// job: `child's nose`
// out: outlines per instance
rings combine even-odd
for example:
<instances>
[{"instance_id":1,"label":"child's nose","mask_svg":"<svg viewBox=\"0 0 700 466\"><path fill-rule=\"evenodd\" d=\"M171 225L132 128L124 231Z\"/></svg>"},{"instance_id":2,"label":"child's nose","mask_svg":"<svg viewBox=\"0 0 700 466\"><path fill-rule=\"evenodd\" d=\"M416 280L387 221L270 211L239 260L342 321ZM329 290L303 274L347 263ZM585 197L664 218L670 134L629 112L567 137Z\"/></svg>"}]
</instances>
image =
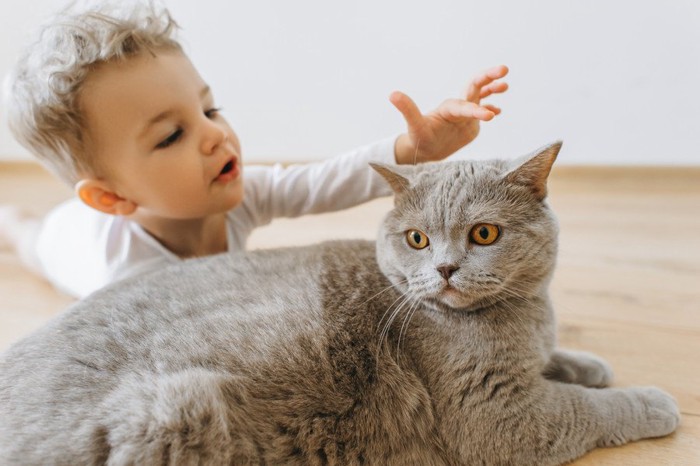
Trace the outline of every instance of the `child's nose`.
<instances>
[{"instance_id":1,"label":"child's nose","mask_svg":"<svg viewBox=\"0 0 700 466\"><path fill-rule=\"evenodd\" d=\"M213 122L209 121L202 140L202 152L207 155L213 154L219 146L223 145L227 140L228 136L225 129Z\"/></svg>"}]
</instances>

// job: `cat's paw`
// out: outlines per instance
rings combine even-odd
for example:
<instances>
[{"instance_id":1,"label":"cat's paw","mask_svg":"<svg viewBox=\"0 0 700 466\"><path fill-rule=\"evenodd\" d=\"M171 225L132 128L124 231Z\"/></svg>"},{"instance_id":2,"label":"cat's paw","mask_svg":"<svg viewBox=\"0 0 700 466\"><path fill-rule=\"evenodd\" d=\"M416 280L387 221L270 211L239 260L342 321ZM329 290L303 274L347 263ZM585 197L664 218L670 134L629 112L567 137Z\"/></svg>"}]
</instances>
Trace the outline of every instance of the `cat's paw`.
<instances>
[{"instance_id":1,"label":"cat's paw","mask_svg":"<svg viewBox=\"0 0 700 466\"><path fill-rule=\"evenodd\" d=\"M593 388L602 388L610 386L613 380L613 371L611 366L603 358L591 353L580 352L575 354L577 355L578 369L577 378L574 383Z\"/></svg>"},{"instance_id":2,"label":"cat's paw","mask_svg":"<svg viewBox=\"0 0 700 466\"><path fill-rule=\"evenodd\" d=\"M640 427L640 438L648 438L665 436L670 434L676 430L680 423L680 412L676 401L671 395L664 391L655 387L641 387L633 389L636 395L642 403L645 420Z\"/></svg>"},{"instance_id":3,"label":"cat's paw","mask_svg":"<svg viewBox=\"0 0 700 466\"><path fill-rule=\"evenodd\" d=\"M625 414L616 422L617 426L613 430L599 440L598 445L603 447L618 446L632 441L665 436L674 432L680 424L680 413L676 402L671 395L655 387L636 387L632 388L619 390L631 404L627 404L622 400L618 400L615 404L615 408L609 411L613 418Z\"/></svg>"},{"instance_id":4,"label":"cat's paw","mask_svg":"<svg viewBox=\"0 0 700 466\"><path fill-rule=\"evenodd\" d=\"M611 366L603 359L596 355L591 353L567 350L556 350L552 355L545 369L544 374L547 378L561 382L578 384L584 386L594 388L603 388L611 385L613 378L613 372Z\"/></svg>"}]
</instances>

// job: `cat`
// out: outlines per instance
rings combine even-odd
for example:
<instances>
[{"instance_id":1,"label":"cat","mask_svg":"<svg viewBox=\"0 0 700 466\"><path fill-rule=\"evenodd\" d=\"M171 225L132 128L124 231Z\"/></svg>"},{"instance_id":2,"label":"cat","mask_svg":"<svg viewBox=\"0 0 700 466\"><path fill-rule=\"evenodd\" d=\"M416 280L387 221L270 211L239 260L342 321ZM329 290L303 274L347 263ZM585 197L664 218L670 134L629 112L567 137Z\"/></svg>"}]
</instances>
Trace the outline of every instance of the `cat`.
<instances>
[{"instance_id":1,"label":"cat","mask_svg":"<svg viewBox=\"0 0 700 466\"><path fill-rule=\"evenodd\" d=\"M593 354L555 349L555 323L547 290L556 259L558 226L547 201L547 179L562 143L556 142L515 161L458 161L410 166L372 165L395 190L395 204L381 225L377 241L334 241L316 245L196 259L109 287L80 302L4 353L0 361L0 463L10 465L288 464L293 465L552 465L568 462L595 448L673 433L681 419L673 397L654 387L610 388L612 373L607 363Z\"/></svg>"}]
</instances>

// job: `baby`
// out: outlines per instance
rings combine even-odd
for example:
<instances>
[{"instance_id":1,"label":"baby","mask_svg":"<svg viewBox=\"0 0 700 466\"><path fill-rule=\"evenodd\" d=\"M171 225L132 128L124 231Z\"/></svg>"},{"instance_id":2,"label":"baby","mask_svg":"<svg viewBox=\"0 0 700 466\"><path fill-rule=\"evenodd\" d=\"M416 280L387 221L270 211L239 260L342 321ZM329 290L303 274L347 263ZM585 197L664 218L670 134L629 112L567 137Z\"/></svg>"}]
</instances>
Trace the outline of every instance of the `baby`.
<instances>
[{"instance_id":1,"label":"baby","mask_svg":"<svg viewBox=\"0 0 700 466\"><path fill-rule=\"evenodd\" d=\"M40 221L7 207L0 209L0 240L15 247L24 263L48 279L57 289L81 298L109 283L191 257L243 250L251 231L277 217L292 217L347 208L391 192L384 181L367 166L371 162L407 164L440 160L472 141L478 134L480 121L489 121L501 112L496 106L480 103L483 98L506 91L506 66L498 66L477 76L469 85L462 99L447 99L433 112L423 115L409 96L395 91L389 98L407 122L407 132L316 164L264 167L243 166L240 141L215 104L213 92L191 63L176 38L177 26L167 10L148 3L127 8L106 4L81 12L66 10L44 27L37 41L30 46L5 84L9 124L17 139L64 181L75 187L77 197L58 206Z\"/></svg>"}]
</instances>

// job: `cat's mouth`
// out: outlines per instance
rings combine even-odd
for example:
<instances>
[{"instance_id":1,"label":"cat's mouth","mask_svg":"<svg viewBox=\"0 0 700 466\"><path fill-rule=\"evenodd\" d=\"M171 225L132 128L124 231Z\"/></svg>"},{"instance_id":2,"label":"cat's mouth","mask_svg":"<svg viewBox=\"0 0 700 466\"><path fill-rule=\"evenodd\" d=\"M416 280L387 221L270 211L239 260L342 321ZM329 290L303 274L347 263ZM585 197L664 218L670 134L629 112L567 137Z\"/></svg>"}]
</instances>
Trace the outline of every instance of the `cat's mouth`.
<instances>
[{"instance_id":1,"label":"cat's mouth","mask_svg":"<svg viewBox=\"0 0 700 466\"><path fill-rule=\"evenodd\" d=\"M468 301L465 297L462 292L461 292L450 284L446 284L440 291L436 296L436 300L440 301L447 305L451 307L460 308Z\"/></svg>"},{"instance_id":2,"label":"cat's mouth","mask_svg":"<svg viewBox=\"0 0 700 466\"><path fill-rule=\"evenodd\" d=\"M483 292L475 293L474 290L464 289L460 289L448 282L444 284L440 290L428 299L435 303L439 303L440 307L447 310L463 312L473 312L491 304L498 293L488 292Z\"/></svg>"},{"instance_id":3,"label":"cat's mouth","mask_svg":"<svg viewBox=\"0 0 700 466\"><path fill-rule=\"evenodd\" d=\"M463 299L463 296L457 292L447 294L440 294L438 297L428 298L424 300L434 308L443 312L453 313L457 312L462 313L470 313L479 312L488 309L492 303L488 298L484 298L472 300Z\"/></svg>"},{"instance_id":4,"label":"cat's mouth","mask_svg":"<svg viewBox=\"0 0 700 466\"><path fill-rule=\"evenodd\" d=\"M447 296L454 296L456 297L461 296L461 292L449 283L447 283L442 289L440 292L440 295Z\"/></svg>"}]
</instances>

